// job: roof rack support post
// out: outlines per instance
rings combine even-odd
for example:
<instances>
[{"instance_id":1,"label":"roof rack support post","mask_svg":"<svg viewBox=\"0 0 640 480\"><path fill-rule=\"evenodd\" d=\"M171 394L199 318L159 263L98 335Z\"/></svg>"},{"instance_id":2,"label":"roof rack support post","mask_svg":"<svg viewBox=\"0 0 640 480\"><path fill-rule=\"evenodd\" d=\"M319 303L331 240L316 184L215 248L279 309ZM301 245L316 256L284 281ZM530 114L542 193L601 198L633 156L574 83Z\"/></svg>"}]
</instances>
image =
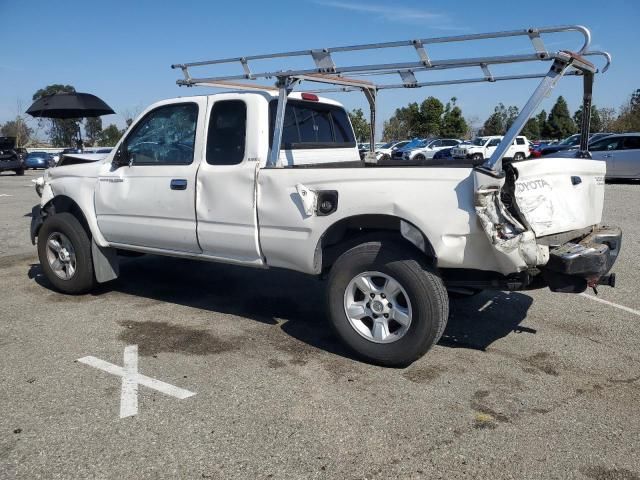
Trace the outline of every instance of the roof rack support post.
<instances>
[{"instance_id":1,"label":"roof rack support post","mask_svg":"<svg viewBox=\"0 0 640 480\"><path fill-rule=\"evenodd\" d=\"M589 157L588 150L591 117L592 95L592 91L594 78L594 74L586 70L583 75L583 93L582 116L581 124L580 147L578 155L581 157Z\"/></svg>"},{"instance_id":2,"label":"roof rack support post","mask_svg":"<svg viewBox=\"0 0 640 480\"><path fill-rule=\"evenodd\" d=\"M540 83L512 125L505 134L502 140L490 158L486 160L482 167L485 170L489 169L496 173L502 171L502 160L507 151L511 146L529 119L542 101L556 85L571 63L571 59L556 58L549 71Z\"/></svg>"},{"instance_id":3,"label":"roof rack support post","mask_svg":"<svg viewBox=\"0 0 640 480\"><path fill-rule=\"evenodd\" d=\"M288 96L297 80L285 76L283 77L278 77L276 84L279 90L278 101L273 135L273 139L267 162L267 167L276 167L281 166L279 160L282 138L284 121Z\"/></svg>"},{"instance_id":4,"label":"roof rack support post","mask_svg":"<svg viewBox=\"0 0 640 480\"><path fill-rule=\"evenodd\" d=\"M373 88L366 88L362 88L370 107L370 135L369 150L365 156L365 163L376 163L375 146L376 113L377 89Z\"/></svg>"}]
</instances>

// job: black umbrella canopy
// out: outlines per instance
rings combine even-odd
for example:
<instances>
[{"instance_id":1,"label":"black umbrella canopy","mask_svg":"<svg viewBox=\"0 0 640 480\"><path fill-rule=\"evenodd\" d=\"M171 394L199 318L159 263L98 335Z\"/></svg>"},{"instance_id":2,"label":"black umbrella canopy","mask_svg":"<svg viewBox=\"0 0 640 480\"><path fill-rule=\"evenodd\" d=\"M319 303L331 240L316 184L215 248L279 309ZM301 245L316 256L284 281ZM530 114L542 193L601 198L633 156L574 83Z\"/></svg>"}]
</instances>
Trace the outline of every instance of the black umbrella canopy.
<instances>
[{"instance_id":1,"label":"black umbrella canopy","mask_svg":"<svg viewBox=\"0 0 640 480\"><path fill-rule=\"evenodd\" d=\"M52 118L59 119L70 119L88 117L96 117L115 113L105 102L93 94L77 93L59 93L48 95L37 100L30 106L26 113L34 117Z\"/></svg>"}]
</instances>

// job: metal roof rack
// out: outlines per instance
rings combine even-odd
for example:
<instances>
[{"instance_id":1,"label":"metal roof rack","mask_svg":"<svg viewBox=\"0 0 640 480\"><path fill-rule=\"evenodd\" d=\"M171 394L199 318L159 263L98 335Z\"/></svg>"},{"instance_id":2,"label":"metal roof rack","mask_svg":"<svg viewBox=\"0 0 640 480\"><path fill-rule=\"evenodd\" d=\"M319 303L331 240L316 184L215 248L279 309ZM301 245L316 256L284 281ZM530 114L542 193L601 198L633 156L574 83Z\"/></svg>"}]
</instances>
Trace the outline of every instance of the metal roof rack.
<instances>
[{"instance_id":1,"label":"metal roof rack","mask_svg":"<svg viewBox=\"0 0 640 480\"><path fill-rule=\"evenodd\" d=\"M253 90L273 90L274 88L259 84L255 80L276 79L275 87L279 91L273 145L267 162L269 166L278 166L283 123L288 94L303 81L333 85L330 89L312 90L318 92L362 91L369 102L371 114L370 151L368 159L373 159L377 91L400 88L411 88L535 78L543 79L491 158L487 160L486 167L494 172L500 170L502 157L538 105L563 75L580 75L584 77L583 111L590 111L593 75L599 71L585 56L602 56L605 60L602 73L609 68L611 57L607 52L589 51L591 35L586 27L578 25L568 25L466 35L450 36L296 51L176 64L170 67L181 69L184 77L176 82L182 86L205 86L228 89ZM427 50L428 45L467 42L514 37L528 37L534 50L527 54L517 53L513 54L481 57L438 59L431 58ZM404 47L411 49L418 57L415 61L358 65L337 65L332 55L336 53L396 49ZM582 44L576 53L569 50L549 51L543 42L542 34L576 32L582 35ZM306 57L313 61L315 68L279 70L253 71L250 62L284 59L293 57ZM533 62L553 62L548 72L510 75L494 75L490 67L497 65ZM477 67L483 72L481 77L434 81L419 81L415 73L458 69ZM205 77L193 77L191 72L194 68L226 65L237 64L243 73ZM375 83L367 79L353 77L369 77L399 74L400 83ZM586 152L589 123L589 115L583 115L582 133L581 150Z\"/></svg>"}]
</instances>

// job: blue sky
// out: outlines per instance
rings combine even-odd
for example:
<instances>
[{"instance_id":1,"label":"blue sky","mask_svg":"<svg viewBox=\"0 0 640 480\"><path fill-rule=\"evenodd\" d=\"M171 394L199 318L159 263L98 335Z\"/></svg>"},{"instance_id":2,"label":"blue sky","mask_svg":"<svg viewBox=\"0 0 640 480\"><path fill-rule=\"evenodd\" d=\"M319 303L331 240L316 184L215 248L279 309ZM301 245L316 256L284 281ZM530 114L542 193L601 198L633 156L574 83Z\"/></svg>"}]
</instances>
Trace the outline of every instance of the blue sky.
<instances>
[{"instance_id":1,"label":"blue sky","mask_svg":"<svg viewBox=\"0 0 640 480\"><path fill-rule=\"evenodd\" d=\"M106 2L68 1L20 1L0 0L2 54L0 58L0 123L16 116L18 102L26 110L36 89L55 83L73 84L78 91L94 93L111 105L118 114L102 118L104 124L115 123L121 126L127 113L140 111L152 102L166 98L214 91L202 88L186 89L175 85L179 72L168 68L172 63L282 51L429 37L563 24L583 24L590 28L593 35L592 48L608 50L613 56L613 64L609 72L597 78L594 101L599 106L619 107L640 84L640 1L636 0L501 2L456 1L310 0L264 2L249 0L235 2L189 1L176 2L117 0ZM482 122L499 102L523 106L537 81L527 80L468 86L450 86L382 92L379 99L379 123L390 116L396 107L434 95L444 101L455 95L466 117ZM531 47L526 39L513 42L488 42L480 47L440 47L429 50L433 58L528 52ZM580 79L564 79L543 106L548 111L557 95L565 95L572 110L580 104ZM407 51L352 58L354 62L414 60L415 52ZM549 37L549 49L576 48L580 44L578 36ZM365 107L363 95L352 93L333 96L350 108ZM496 69L496 73L546 71L547 63ZM448 78L447 73L420 77L426 80ZM461 75L479 76L474 69Z\"/></svg>"}]
</instances>

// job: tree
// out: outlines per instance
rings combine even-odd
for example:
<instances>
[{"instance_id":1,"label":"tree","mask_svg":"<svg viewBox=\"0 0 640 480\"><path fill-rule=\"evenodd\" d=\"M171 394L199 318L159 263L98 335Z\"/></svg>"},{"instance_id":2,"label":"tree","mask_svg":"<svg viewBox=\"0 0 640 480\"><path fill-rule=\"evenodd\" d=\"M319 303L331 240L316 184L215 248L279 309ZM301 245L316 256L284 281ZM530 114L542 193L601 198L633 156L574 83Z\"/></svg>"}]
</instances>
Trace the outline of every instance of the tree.
<instances>
[{"instance_id":1,"label":"tree","mask_svg":"<svg viewBox=\"0 0 640 480\"><path fill-rule=\"evenodd\" d=\"M534 117L529 119L520 133L525 136L530 140L541 139L540 129L539 125L538 118Z\"/></svg>"},{"instance_id":2,"label":"tree","mask_svg":"<svg viewBox=\"0 0 640 480\"><path fill-rule=\"evenodd\" d=\"M363 109L358 108L353 110L348 113L350 119L354 130L355 136L358 142L364 142L369 140L370 134L370 123L366 119L362 110Z\"/></svg>"},{"instance_id":3,"label":"tree","mask_svg":"<svg viewBox=\"0 0 640 480\"><path fill-rule=\"evenodd\" d=\"M591 109L590 132L596 133L598 132L602 132L602 121L600 117L600 113L596 106L592 104ZM577 128L580 129L582 124L582 116L583 108L581 104L574 114L573 119Z\"/></svg>"},{"instance_id":4,"label":"tree","mask_svg":"<svg viewBox=\"0 0 640 480\"><path fill-rule=\"evenodd\" d=\"M75 138L79 130L80 119L41 119L41 122L48 123L48 134L51 142L54 146L59 147L71 146L75 144ZM53 84L39 90L35 92L32 99L35 101L45 96L57 93L73 93L77 90L71 85Z\"/></svg>"},{"instance_id":5,"label":"tree","mask_svg":"<svg viewBox=\"0 0 640 480\"><path fill-rule=\"evenodd\" d=\"M463 116L460 108L456 104L456 98L452 97L450 101L445 106L440 129L440 135L444 137L455 138L460 138L466 136L468 128L467 123Z\"/></svg>"},{"instance_id":6,"label":"tree","mask_svg":"<svg viewBox=\"0 0 640 480\"><path fill-rule=\"evenodd\" d=\"M500 103L494 108L494 112L488 117L479 133L484 136L503 135L506 130L507 110L504 104Z\"/></svg>"},{"instance_id":7,"label":"tree","mask_svg":"<svg viewBox=\"0 0 640 480\"><path fill-rule=\"evenodd\" d=\"M599 109L598 110L598 114L600 118L601 124L601 132L613 132L614 125L616 118L616 111L614 108L604 107Z\"/></svg>"},{"instance_id":8,"label":"tree","mask_svg":"<svg viewBox=\"0 0 640 480\"><path fill-rule=\"evenodd\" d=\"M549 128L547 120L547 114L545 110L542 110L536 117L538 124L539 132L539 139L548 139L550 135L549 134Z\"/></svg>"},{"instance_id":9,"label":"tree","mask_svg":"<svg viewBox=\"0 0 640 480\"><path fill-rule=\"evenodd\" d=\"M513 124L517 118L520 112L519 113L519 108L516 106L510 106L506 109L504 122L505 124L505 133Z\"/></svg>"},{"instance_id":10,"label":"tree","mask_svg":"<svg viewBox=\"0 0 640 480\"><path fill-rule=\"evenodd\" d=\"M420 115L420 111L417 103L414 102L405 107L397 108L393 116L388 121L384 122L383 137L386 140L393 140L413 138L417 135L418 125Z\"/></svg>"},{"instance_id":11,"label":"tree","mask_svg":"<svg viewBox=\"0 0 640 480\"><path fill-rule=\"evenodd\" d=\"M637 89L632 93L628 102L620 108L620 113L617 119L613 122L611 130L615 132L627 132L640 130L640 89Z\"/></svg>"},{"instance_id":12,"label":"tree","mask_svg":"<svg viewBox=\"0 0 640 480\"><path fill-rule=\"evenodd\" d=\"M85 119L84 127L85 133L86 142L88 145L95 146L97 141L100 137L102 130L102 121L100 117L90 117Z\"/></svg>"},{"instance_id":13,"label":"tree","mask_svg":"<svg viewBox=\"0 0 640 480\"><path fill-rule=\"evenodd\" d=\"M124 132L117 128L117 125L111 124L101 131L98 140L101 146L111 147L115 146L120 139Z\"/></svg>"},{"instance_id":14,"label":"tree","mask_svg":"<svg viewBox=\"0 0 640 480\"><path fill-rule=\"evenodd\" d=\"M30 142L33 130L28 126L22 116L18 115L14 120L7 121L0 129L0 135L5 136L16 137L16 146L24 146Z\"/></svg>"},{"instance_id":15,"label":"tree","mask_svg":"<svg viewBox=\"0 0 640 480\"><path fill-rule=\"evenodd\" d=\"M576 133L577 129L575 124L570 115L566 101L562 96L559 96L549 115L547 122L550 136L554 138L560 139Z\"/></svg>"},{"instance_id":16,"label":"tree","mask_svg":"<svg viewBox=\"0 0 640 480\"><path fill-rule=\"evenodd\" d=\"M421 103L417 120L416 130L415 135L422 137L428 137L439 136L441 128L442 118L444 111L444 106L440 100L432 96L430 96Z\"/></svg>"}]
</instances>

